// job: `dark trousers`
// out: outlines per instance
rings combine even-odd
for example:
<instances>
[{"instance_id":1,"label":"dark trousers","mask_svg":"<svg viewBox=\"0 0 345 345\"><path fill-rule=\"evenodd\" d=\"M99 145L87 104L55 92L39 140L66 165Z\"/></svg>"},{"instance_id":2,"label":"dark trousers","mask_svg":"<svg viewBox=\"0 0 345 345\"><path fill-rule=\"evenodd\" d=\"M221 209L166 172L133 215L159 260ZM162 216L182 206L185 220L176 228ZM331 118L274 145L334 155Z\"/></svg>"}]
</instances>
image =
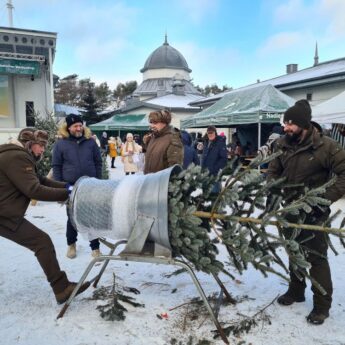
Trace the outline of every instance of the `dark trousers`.
<instances>
[{"instance_id":1,"label":"dark trousers","mask_svg":"<svg viewBox=\"0 0 345 345\"><path fill-rule=\"evenodd\" d=\"M117 157L112 157L111 160L111 167L114 168L115 167L114 162L115 164L115 158Z\"/></svg>"},{"instance_id":2,"label":"dark trousers","mask_svg":"<svg viewBox=\"0 0 345 345\"><path fill-rule=\"evenodd\" d=\"M55 294L62 292L66 288L69 283L65 272L61 270L57 260L54 246L49 235L44 232L25 219L23 221L15 231L5 228L0 225L0 236L8 239L34 252L34 253L48 280Z\"/></svg>"},{"instance_id":3,"label":"dark trousers","mask_svg":"<svg viewBox=\"0 0 345 345\"><path fill-rule=\"evenodd\" d=\"M324 296L313 283L311 289L313 293L313 297L314 307L321 311L327 311L331 308L333 289L330 268L327 257L328 244L327 241L326 234L316 231L302 230L298 237L296 239L305 249L309 249L313 252L306 253L307 260L311 265L309 272L310 276L321 285L326 292ZM296 297L304 296L304 292L306 287L305 279L300 280L293 272L291 264L290 265L290 278L289 293ZM312 236L313 238L305 240Z\"/></svg>"},{"instance_id":4,"label":"dark trousers","mask_svg":"<svg viewBox=\"0 0 345 345\"><path fill-rule=\"evenodd\" d=\"M126 172L125 175L135 174L135 172Z\"/></svg>"},{"instance_id":5,"label":"dark trousers","mask_svg":"<svg viewBox=\"0 0 345 345\"><path fill-rule=\"evenodd\" d=\"M77 230L74 228L69 218L70 217L68 217L66 229L67 244L70 245L76 242L77 242L77 238L78 234ZM90 241L90 244L91 250L99 249L100 244L98 239L93 239L95 240Z\"/></svg>"}]
</instances>

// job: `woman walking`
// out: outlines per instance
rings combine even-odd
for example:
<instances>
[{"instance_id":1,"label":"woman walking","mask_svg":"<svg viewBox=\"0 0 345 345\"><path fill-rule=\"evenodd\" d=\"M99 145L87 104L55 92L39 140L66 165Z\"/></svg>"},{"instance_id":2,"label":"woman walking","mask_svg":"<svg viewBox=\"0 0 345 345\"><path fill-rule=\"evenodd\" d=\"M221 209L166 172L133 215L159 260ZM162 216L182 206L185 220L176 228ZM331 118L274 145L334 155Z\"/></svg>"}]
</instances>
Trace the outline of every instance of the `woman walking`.
<instances>
[{"instance_id":1,"label":"woman walking","mask_svg":"<svg viewBox=\"0 0 345 345\"><path fill-rule=\"evenodd\" d=\"M115 138L114 137L110 137L108 143L109 151L109 155L111 159L111 168L116 168L114 164L115 164L115 160L117 156L117 143Z\"/></svg>"},{"instance_id":2,"label":"woman walking","mask_svg":"<svg viewBox=\"0 0 345 345\"><path fill-rule=\"evenodd\" d=\"M122 146L122 160L124 164L124 170L126 175L133 174L137 173L138 172L137 159L139 156L139 154L142 150L141 146L136 143L133 139L133 134L131 133L127 133L126 140L126 141Z\"/></svg>"}]
</instances>

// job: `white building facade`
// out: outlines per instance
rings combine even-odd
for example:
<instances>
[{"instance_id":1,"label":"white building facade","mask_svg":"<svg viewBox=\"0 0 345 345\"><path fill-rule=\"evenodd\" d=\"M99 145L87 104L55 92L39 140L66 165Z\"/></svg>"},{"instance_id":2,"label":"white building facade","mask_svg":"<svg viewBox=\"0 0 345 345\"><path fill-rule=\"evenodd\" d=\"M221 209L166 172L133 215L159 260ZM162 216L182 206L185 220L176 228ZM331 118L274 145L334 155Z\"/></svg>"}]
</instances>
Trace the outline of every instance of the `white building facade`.
<instances>
[{"instance_id":1,"label":"white building facade","mask_svg":"<svg viewBox=\"0 0 345 345\"><path fill-rule=\"evenodd\" d=\"M50 32L39 31L14 28L0 27L0 143L4 143L11 137L15 137L22 128L34 126L34 120L33 115L46 116L47 113L52 113L54 108L53 79L53 74L52 69L55 53L57 34Z\"/></svg>"}]
</instances>

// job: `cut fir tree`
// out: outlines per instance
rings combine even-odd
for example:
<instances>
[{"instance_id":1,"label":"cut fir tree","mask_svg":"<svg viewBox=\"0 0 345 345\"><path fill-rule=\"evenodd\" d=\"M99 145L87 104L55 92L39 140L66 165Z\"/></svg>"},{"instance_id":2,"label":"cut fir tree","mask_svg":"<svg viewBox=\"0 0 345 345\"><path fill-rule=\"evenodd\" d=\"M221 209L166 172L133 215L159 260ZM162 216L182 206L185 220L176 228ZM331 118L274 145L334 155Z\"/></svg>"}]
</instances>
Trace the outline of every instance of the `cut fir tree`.
<instances>
[{"instance_id":1,"label":"cut fir tree","mask_svg":"<svg viewBox=\"0 0 345 345\"><path fill-rule=\"evenodd\" d=\"M301 186L285 184L283 179L270 182L266 182L264 177L257 168L257 166L274 158L281 153L278 152L264 161L255 160L247 167L243 167L234 160L230 161L227 167L216 176L211 176L199 167L192 165L187 169L171 177L169 185L168 199L169 205L169 235L174 257L183 257L193 265L195 269L216 275L221 271L231 276L231 268L241 273L251 264L254 268L260 270L265 276L269 273L274 273L288 280L287 274L288 270L278 249L283 248L293 264L293 268L298 276L304 276L310 279L307 269L311 266L306 259L304 247L297 242L296 238L302 229L323 231L326 235L333 234L340 238L343 244L344 231L327 227L336 215L320 226L303 224L306 214L311 212L314 207L322 207L329 205L329 201L321 197L329 184L310 190L304 188L301 194ZM228 253L230 269L225 269L224 263L217 259L218 250L217 245L224 245ZM214 185L221 182L223 187L219 194L212 193ZM283 235L283 229L291 229L291 236L287 239ZM288 222L292 214L299 220L293 224ZM314 281L312 282L323 292L322 287Z\"/></svg>"}]
</instances>

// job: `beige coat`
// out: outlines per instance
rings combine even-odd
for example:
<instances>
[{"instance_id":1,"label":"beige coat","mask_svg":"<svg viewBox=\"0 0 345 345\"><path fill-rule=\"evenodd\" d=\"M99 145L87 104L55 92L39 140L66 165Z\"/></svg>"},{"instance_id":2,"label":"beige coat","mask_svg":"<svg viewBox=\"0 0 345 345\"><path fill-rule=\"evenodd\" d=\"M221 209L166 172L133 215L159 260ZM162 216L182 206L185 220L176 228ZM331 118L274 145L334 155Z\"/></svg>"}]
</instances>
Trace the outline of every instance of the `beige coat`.
<instances>
[{"instance_id":1,"label":"beige coat","mask_svg":"<svg viewBox=\"0 0 345 345\"><path fill-rule=\"evenodd\" d=\"M141 146L136 143L134 142L136 141L129 142L131 141L126 141L122 146L121 154L122 156L122 160L124 164L124 171L127 172L138 172L138 168L137 164L133 162L133 155L135 154L139 154L142 150Z\"/></svg>"}]
</instances>

